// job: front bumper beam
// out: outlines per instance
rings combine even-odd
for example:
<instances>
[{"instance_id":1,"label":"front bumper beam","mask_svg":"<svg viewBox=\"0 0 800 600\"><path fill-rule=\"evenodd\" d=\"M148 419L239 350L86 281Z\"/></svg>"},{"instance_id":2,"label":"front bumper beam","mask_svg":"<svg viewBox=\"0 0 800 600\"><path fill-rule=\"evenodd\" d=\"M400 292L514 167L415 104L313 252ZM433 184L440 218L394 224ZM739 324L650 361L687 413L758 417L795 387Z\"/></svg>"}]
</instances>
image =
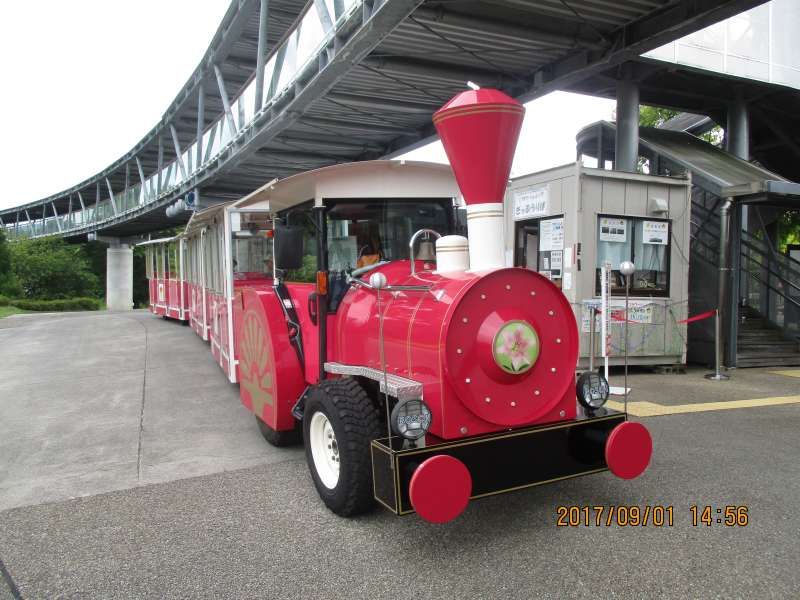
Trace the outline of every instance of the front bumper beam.
<instances>
[{"instance_id":1,"label":"front bumper beam","mask_svg":"<svg viewBox=\"0 0 800 600\"><path fill-rule=\"evenodd\" d=\"M608 470L605 455L605 443L612 430L627 419L624 413L602 408L589 415L580 415L574 420L549 424L450 441L438 441L423 448L403 448L403 438L397 437L374 440L371 446L374 492L375 499L395 514L402 515L414 512L409 495L410 481L417 468L427 459L437 455L449 455L461 461L468 469L473 482L470 500Z\"/></svg>"}]
</instances>

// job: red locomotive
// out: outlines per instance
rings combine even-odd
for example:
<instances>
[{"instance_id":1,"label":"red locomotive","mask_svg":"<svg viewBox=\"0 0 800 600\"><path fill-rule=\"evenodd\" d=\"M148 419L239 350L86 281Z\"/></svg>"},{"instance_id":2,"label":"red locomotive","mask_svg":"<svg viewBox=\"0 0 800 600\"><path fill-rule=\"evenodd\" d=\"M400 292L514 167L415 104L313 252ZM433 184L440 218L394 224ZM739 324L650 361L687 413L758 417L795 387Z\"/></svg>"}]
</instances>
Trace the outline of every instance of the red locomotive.
<instances>
[{"instance_id":1,"label":"red locomotive","mask_svg":"<svg viewBox=\"0 0 800 600\"><path fill-rule=\"evenodd\" d=\"M330 509L343 516L359 514L378 501L396 514L415 512L428 521L443 522L459 516L469 500L567 478L608 470L625 479L637 477L648 465L653 444L644 426L627 421L627 414L604 408L608 384L593 373L580 377L576 403L577 326L570 305L555 285L534 271L505 267L503 196L525 108L499 91L484 89L461 92L433 116L452 166L377 160L330 167L271 182L242 200L196 213L185 231L188 314L196 332L211 342L212 350L231 381L239 381L242 403L255 414L264 437L275 446L305 441L307 462L319 494ZM459 187L466 207L468 239L459 235Z\"/></svg>"}]
</instances>

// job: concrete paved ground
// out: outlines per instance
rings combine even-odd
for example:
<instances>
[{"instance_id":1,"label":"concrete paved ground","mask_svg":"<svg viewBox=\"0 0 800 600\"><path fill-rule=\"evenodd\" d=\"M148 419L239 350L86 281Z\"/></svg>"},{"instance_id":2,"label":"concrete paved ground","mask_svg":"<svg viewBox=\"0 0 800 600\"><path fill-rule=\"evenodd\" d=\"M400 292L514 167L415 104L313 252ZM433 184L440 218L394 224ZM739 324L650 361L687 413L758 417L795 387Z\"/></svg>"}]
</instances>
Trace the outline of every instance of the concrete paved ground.
<instances>
[{"instance_id":1,"label":"concrete paved ground","mask_svg":"<svg viewBox=\"0 0 800 600\"><path fill-rule=\"evenodd\" d=\"M143 311L128 313L76 313L61 315L21 315L0 320L0 411L0 509L53 501L298 457L299 452L280 452L264 444L250 414L239 404L238 387L229 384L203 343L188 326L163 320Z\"/></svg>"},{"instance_id":2,"label":"concrete paved ground","mask_svg":"<svg viewBox=\"0 0 800 600\"><path fill-rule=\"evenodd\" d=\"M11 581L21 597L159 598L216 597L278 598L627 597L797 597L800 517L794 507L800 494L800 404L644 418L654 437L655 453L649 472L630 483L602 474L477 501L454 523L431 527L413 516L398 519L382 510L352 521L333 516L319 502L298 449L274 450L266 445L204 346L189 329L139 313L15 318L0 321L0 360L4 375L0 384L0 498L6 510L0 513L0 560L9 577L0 577L0 598L15 597ZM634 400L677 403L800 394L800 379L754 370L740 370L731 381L703 390L702 371L667 376L633 375ZM555 527L557 505L673 505L674 527ZM748 505L751 523L745 528L691 526L690 505Z\"/></svg>"}]
</instances>

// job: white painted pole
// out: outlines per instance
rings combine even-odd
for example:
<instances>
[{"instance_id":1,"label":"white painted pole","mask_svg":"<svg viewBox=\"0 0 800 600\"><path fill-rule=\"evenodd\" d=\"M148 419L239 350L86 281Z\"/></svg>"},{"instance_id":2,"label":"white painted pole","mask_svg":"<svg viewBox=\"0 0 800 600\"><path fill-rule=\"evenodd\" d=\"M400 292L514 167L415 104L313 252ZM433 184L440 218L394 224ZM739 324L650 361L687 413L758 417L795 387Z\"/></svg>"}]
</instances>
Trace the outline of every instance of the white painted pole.
<instances>
[{"instance_id":1,"label":"white painted pole","mask_svg":"<svg viewBox=\"0 0 800 600\"><path fill-rule=\"evenodd\" d=\"M609 379L608 328L610 315L609 308L609 292L608 288L610 267L610 263L606 262L601 268L601 337L603 345L602 350L602 356L604 360L604 374L607 382Z\"/></svg>"}]
</instances>

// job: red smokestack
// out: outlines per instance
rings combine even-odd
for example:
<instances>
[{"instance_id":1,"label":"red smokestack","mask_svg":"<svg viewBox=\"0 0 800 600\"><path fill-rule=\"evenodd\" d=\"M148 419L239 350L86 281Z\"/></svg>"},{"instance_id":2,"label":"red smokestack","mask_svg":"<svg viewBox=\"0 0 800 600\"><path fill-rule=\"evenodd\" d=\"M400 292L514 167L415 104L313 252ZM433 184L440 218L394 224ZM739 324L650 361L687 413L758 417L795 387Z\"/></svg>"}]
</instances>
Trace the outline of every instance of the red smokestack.
<instances>
[{"instance_id":1,"label":"red smokestack","mask_svg":"<svg viewBox=\"0 0 800 600\"><path fill-rule=\"evenodd\" d=\"M467 205L502 202L504 195L525 110L520 103L494 88L462 91L433 115L433 122L439 134L463 196Z\"/></svg>"},{"instance_id":2,"label":"red smokestack","mask_svg":"<svg viewBox=\"0 0 800 600\"><path fill-rule=\"evenodd\" d=\"M467 206L469 249L469 263L471 271L482 271L505 267L504 218L503 199L525 110L521 104L500 91L493 89L480 89L461 92L433 115L433 122L439 134Z\"/></svg>"}]
</instances>

